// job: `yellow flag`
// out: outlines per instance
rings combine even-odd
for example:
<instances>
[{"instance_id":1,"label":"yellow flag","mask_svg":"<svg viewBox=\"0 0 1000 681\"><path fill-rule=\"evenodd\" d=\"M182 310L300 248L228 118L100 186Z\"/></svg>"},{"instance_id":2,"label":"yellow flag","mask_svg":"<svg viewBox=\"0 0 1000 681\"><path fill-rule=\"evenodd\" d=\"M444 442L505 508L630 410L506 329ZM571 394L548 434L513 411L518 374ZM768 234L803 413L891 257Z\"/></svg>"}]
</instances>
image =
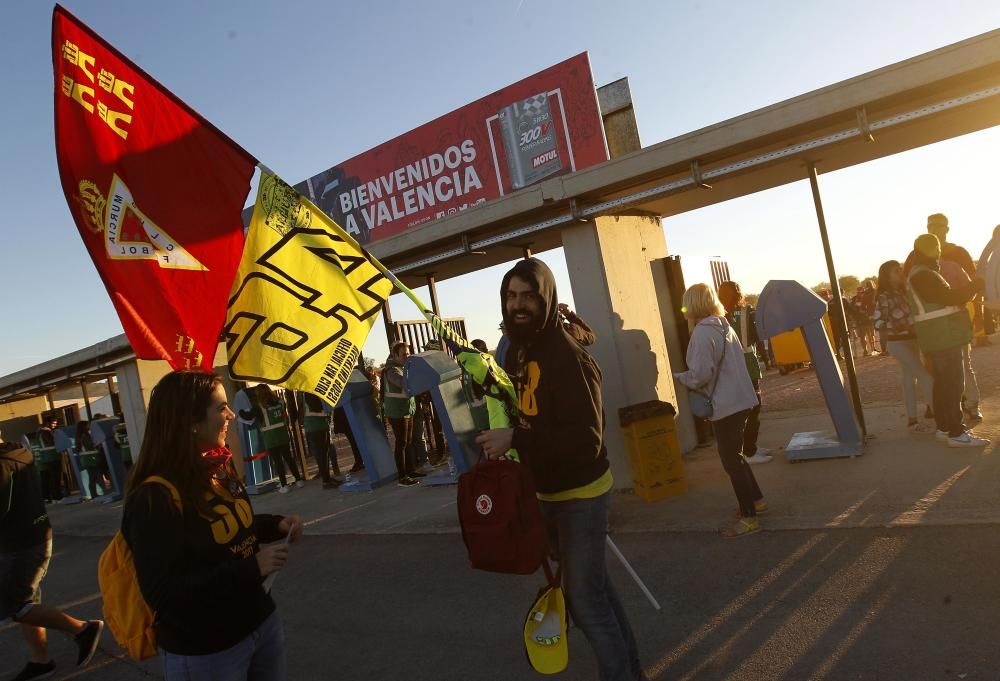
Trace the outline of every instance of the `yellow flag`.
<instances>
[{"instance_id":1,"label":"yellow flag","mask_svg":"<svg viewBox=\"0 0 1000 681\"><path fill-rule=\"evenodd\" d=\"M393 285L356 241L318 208L275 175L263 173L240 266L230 297L225 330L230 372L235 379L261 382L312 392L333 405L337 404L377 315Z\"/></svg>"}]
</instances>

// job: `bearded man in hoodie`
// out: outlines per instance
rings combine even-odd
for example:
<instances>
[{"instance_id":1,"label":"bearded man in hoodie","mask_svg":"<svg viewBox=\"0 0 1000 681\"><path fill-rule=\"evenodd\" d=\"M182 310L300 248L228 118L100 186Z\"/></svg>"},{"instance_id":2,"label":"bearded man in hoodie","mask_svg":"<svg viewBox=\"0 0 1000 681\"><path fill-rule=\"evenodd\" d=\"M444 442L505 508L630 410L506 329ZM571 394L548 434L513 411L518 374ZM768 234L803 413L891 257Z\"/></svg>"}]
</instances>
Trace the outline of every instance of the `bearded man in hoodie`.
<instances>
[{"instance_id":1,"label":"bearded man in hoodie","mask_svg":"<svg viewBox=\"0 0 1000 681\"><path fill-rule=\"evenodd\" d=\"M513 428L484 431L476 441L493 460L515 447L523 465L527 465L533 477L549 535L550 549L561 561L566 602L575 623L586 636L596 656L601 681L634 681L643 678L636 642L622 604L607 573L605 555L609 495L613 482L604 441L604 418L601 393L601 371L595 360L566 330L560 319L554 275L542 261L531 258L520 261L502 279L501 302L504 325L511 340L504 367L516 385L522 421Z\"/></svg>"}]
</instances>

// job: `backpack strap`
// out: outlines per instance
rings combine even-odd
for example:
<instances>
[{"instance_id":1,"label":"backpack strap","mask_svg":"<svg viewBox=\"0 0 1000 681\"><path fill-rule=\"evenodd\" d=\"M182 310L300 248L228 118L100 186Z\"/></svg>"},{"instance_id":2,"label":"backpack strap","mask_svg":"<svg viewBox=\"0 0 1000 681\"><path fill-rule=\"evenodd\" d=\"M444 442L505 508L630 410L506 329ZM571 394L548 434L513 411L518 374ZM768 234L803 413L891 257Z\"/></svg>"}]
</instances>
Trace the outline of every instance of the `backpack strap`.
<instances>
[{"instance_id":1,"label":"backpack strap","mask_svg":"<svg viewBox=\"0 0 1000 681\"><path fill-rule=\"evenodd\" d=\"M146 478L141 484L147 484L151 483L160 485L166 488L169 492L174 503L179 511L183 511L183 506L180 495L176 487L169 481L161 476L155 475Z\"/></svg>"}]
</instances>

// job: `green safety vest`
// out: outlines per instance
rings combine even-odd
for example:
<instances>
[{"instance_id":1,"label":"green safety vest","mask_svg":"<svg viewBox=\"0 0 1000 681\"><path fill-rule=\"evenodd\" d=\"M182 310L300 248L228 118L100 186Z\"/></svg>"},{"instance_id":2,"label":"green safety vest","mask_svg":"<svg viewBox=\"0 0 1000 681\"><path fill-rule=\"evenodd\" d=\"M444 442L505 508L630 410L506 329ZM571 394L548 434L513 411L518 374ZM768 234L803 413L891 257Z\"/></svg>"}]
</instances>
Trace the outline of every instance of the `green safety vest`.
<instances>
[{"instance_id":1,"label":"green safety vest","mask_svg":"<svg viewBox=\"0 0 1000 681\"><path fill-rule=\"evenodd\" d=\"M913 312L914 326L919 348L928 353L963 347L971 343L973 335L972 325L968 313L963 307L923 302L913 289L911 282L915 274L924 271L932 272L943 283L947 283L940 274L923 265L915 265L907 278L907 288Z\"/></svg>"},{"instance_id":2,"label":"green safety vest","mask_svg":"<svg viewBox=\"0 0 1000 681\"><path fill-rule=\"evenodd\" d=\"M289 442L288 434L284 418L284 411L280 403L272 406L262 408L262 425L259 427L264 450L268 450L274 447L288 446Z\"/></svg>"},{"instance_id":3,"label":"green safety vest","mask_svg":"<svg viewBox=\"0 0 1000 681\"><path fill-rule=\"evenodd\" d=\"M326 412L322 410L318 412L310 410L307 402L303 401L304 405L304 412L303 425L306 433L323 432L329 430L329 420Z\"/></svg>"},{"instance_id":4,"label":"green safety vest","mask_svg":"<svg viewBox=\"0 0 1000 681\"><path fill-rule=\"evenodd\" d=\"M383 392L383 400L382 405L384 415L389 418L403 418L414 415L415 411L415 400L406 393L404 388L396 388L391 385L386 376L382 376Z\"/></svg>"},{"instance_id":5,"label":"green safety vest","mask_svg":"<svg viewBox=\"0 0 1000 681\"><path fill-rule=\"evenodd\" d=\"M128 464L132 463L130 448L127 431L121 430L113 430L114 438L120 449L123 463Z\"/></svg>"},{"instance_id":6,"label":"green safety vest","mask_svg":"<svg viewBox=\"0 0 1000 681\"><path fill-rule=\"evenodd\" d=\"M42 468L60 462L61 456L54 446L49 446L45 445L41 435L37 434L30 442L34 461L37 467Z\"/></svg>"}]
</instances>

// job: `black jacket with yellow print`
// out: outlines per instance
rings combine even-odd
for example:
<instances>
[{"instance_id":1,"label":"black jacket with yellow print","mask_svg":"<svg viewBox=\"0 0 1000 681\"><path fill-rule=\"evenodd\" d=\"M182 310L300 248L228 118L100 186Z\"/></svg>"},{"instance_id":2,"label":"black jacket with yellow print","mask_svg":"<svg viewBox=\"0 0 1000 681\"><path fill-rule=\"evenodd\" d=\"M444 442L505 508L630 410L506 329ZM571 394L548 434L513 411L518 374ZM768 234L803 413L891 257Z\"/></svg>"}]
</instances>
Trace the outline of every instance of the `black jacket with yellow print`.
<instances>
[{"instance_id":1,"label":"black jacket with yellow print","mask_svg":"<svg viewBox=\"0 0 1000 681\"><path fill-rule=\"evenodd\" d=\"M501 293L505 326L511 335L511 345L506 361L518 389L522 424L514 429L512 446L517 450L522 462L530 467L538 493L554 494L584 486L600 478L609 468L604 439L604 417L601 392L601 370L597 363L583 347L569 335L559 320L555 281L550 269L540 260L530 258L519 262L504 278ZM532 283L543 303L545 319L541 329L529 334L522 334L508 317L505 301L509 282L512 275Z\"/></svg>"},{"instance_id":2,"label":"black jacket with yellow print","mask_svg":"<svg viewBox=\"0 0 1000 681\"><path fill-rule=\"evenodd\" d=\"M283 538L277 526L282 516L255 515L245 491L234 497L216 485L210 504L218 517L210 520L187 506L180 512L171 499L167 489L158 484L145 484L132 494L125 505L122 532L133 554L140 590L155 614L155 628L158 646L169 652L180 655L199 655L215 653L230 648L254 631L276 609L272 599L263 589L256 558L259 542L268 543Z\"/></svg>"}]
</instances>

